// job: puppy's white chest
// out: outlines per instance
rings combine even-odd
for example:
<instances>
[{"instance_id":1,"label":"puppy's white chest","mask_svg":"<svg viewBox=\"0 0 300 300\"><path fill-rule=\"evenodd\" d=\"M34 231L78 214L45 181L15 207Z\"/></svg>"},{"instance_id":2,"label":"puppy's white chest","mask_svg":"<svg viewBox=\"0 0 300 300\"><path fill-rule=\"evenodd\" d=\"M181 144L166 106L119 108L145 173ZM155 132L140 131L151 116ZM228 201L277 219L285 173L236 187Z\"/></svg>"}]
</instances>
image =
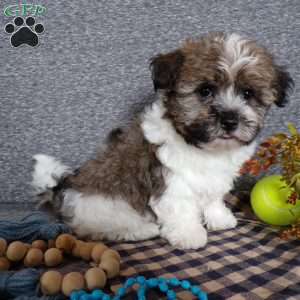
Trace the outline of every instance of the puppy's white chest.
<instances>
[{"instance_id":1,"label":"puppy's white chest","mask_svg":"<svg viewBox=\"0 0 300 300\"><path fill-rule=\"evenodd\" d=\"M192 197L197 198L210 195L211 197L221 197L231 189L233 180L238 174L240 168L244 161L250 158L254 151L255 147L255 143L248 145L229 149L228 145L223 146L211 151L209 150L203 150L186 143L182 136L177 133L170 121L163 117L165 110L162 103L158 100L145 114L141 126L143 130L145 137L149 142L159 146L156 154L158 159L166 169L165 176L165 183L167 188L164 196L169 194L173 197Z\"/></svg>"},{"instance_id":2,"label":"puppy's white chest","mask_svg":"<svg viewBox=\"0 0 300 300\"><path fill-rule=\"evenodd\" d=\"M197 197L206 198L211 194L219 195L228 192L232 185L233 180L236 175L239 168L240 163L233 163L230 155L212 155L207 153L203 153L198 150L194 151L191 147L184 148L179 148L171 144L166 143L161 146L157 152L158 158L167 169L165 175L165 179L168 192L178 196L179 194L183 197Z\"/></svg>"}]
</instances>

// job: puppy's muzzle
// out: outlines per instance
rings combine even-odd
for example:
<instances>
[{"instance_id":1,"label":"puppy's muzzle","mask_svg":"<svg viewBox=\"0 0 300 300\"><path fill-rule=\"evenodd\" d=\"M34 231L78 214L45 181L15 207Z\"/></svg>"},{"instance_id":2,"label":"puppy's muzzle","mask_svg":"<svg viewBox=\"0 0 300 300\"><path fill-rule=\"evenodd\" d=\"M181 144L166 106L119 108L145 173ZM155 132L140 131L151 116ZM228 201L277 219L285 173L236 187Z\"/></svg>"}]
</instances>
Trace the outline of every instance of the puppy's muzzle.
<instances>
[{"instance_id":1,"label":"puppy's muzzle","mask_svg":"<svg viewBox=\"0 0 300 300\"><path fill-rule=\"evenodd\" d=\"M219 113L221 127L225 132L229 133L237 129L239 122L239 116L237 112L233 111L224 111Z\"/></svg>"}]
</instances>

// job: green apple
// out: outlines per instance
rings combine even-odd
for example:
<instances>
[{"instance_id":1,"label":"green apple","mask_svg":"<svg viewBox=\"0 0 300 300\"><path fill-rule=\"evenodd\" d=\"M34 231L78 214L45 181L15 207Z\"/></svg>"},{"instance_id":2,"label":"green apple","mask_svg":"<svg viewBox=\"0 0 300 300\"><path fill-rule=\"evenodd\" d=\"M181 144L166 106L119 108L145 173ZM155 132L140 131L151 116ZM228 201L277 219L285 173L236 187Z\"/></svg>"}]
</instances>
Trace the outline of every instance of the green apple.
<instances>
[{"instance_id":1,"label":"green apple","mask_svg":"<svg viewBox=\"0 0 300 300\"><path fill-rule=\"evenodd\" d=\"M300 202L298 199L295 205L287 203L287 200L291 192L290 188L288 188L284 181L282 181L280 175L273 175L264 178L257 182L253 189L251 193L251 205L257 217L263 221L269 224L274 225L289 225L295 222L300 216Z\"/></svg>"}]
</instances>

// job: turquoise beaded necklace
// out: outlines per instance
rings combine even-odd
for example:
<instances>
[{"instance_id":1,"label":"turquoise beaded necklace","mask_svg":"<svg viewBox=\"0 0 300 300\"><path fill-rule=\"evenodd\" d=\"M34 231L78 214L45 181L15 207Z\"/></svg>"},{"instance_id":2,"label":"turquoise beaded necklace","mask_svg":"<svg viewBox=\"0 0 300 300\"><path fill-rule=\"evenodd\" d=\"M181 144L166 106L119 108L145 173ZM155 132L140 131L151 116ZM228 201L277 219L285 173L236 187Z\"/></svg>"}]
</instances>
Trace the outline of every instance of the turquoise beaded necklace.
<instances>
[{"instance_id":1,"label":"turquoise beaded necklace","mask_svg":"<svg viewBox=\"0 0 300 300\"><path fill-rule=\"evenodd\" d=\"M73 292L70 297L71 300L121 300L125 296L128 291L134 285L138 283L139 287L137 291L138 300L146 300L146 291L150 289L156 288L166 295L168 300L176 300L176 292L172 289L177 287L181 288L190 292L199 300L207 300L208 298L206 293L201 290L198 286L192 284L187 280L180 280L176 278L167 279L163 278L153 278L147 279L141 275L137 277L132 277L128 278L123 287L119 288L115 296L110 296L102 291L100 290L95 290L91 293L88 293L82 290Z\"/></svg>"}]
</instances>

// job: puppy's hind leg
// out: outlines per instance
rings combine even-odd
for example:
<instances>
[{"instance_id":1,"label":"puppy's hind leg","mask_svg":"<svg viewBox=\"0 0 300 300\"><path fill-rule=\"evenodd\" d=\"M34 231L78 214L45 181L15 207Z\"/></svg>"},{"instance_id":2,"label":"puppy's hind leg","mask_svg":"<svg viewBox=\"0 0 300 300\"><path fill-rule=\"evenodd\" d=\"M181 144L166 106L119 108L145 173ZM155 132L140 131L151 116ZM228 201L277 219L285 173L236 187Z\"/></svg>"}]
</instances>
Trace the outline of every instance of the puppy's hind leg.
<instances>
[{"instance_id":1,"label":"puppy's hind leg","mask_svg":"<svg viewBox=\"0 0 300 300\"><path fill-rule=\"evenodd\" d=\"M159 225L154 223L146 223L143 221L140 222L135 224L140 226L134 226L133 228L127 227L129 228L121 228L117 230L104 233L99 232L95 232L90 235L91 240L101 240L105 238L112 241L141 241L151 239L156 237L160 235ZM84 232L81 233L82 228L78 228L77 233L79 236L81 235L85 236Z\"/></svg>"},{"instance_id":2,"label":"puppy's hind leg","mask_svg":"<svg viewBox=\"0 0 300 300\"><path fill-rule=\"evenodd\" d=\"M67 215L73 214L71 218L69 218L68 224L72 227L76 234L82 237L90 237L95 240L105 238L109 240L118 241L124 240L129 241L135 241L148 239L159 235L159 226L147 215L144 216L140 214L125 201L121 199L111 199L102 195L85 195L69 189L65 194L64 204L62 210Z\"/></svg>"},{"instance_id":3,"label":"puppy's hind leg","mask_svg":"<svg viewBox=\"0 0 300 300\"><path fill-rule=\"evenodd\" d=\"M143 223L140 228L136 228L133 232L129 231L125 232L124 237L124 239L130 241L134 241L145 240L153 238L159 235L160 234L159 225L154 223Z\"/></svg>"}]
</instances>

